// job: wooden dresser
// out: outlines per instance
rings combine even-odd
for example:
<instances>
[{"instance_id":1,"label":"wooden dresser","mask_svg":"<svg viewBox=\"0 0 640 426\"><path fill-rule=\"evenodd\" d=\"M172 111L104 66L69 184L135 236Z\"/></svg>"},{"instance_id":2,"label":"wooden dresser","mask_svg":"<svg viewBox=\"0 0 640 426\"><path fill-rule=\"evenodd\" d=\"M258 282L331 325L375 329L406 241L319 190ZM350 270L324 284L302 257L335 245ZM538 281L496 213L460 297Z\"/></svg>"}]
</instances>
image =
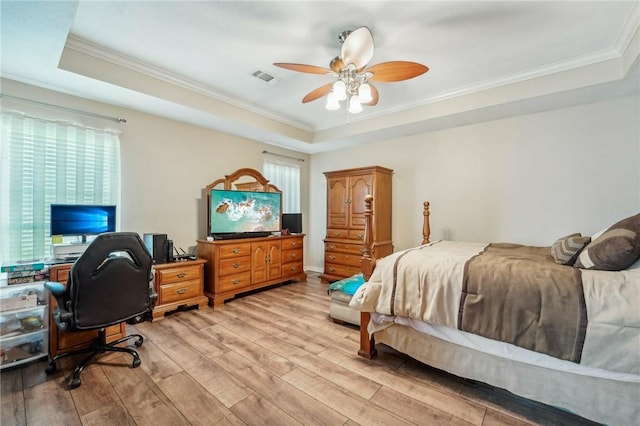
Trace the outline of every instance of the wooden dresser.
<instances>
[{"instance_id":1,"label":"wooden dresser","mask_svg":"<svg viewBox=\"0 0 640 426\"><path fill-rule=\"evenodd\" d=\"M88 347L98 338L98 330L75 332L63 332L59 330L53 318L53 309L57 304L55 298L50 295L50 304L49 353L52 358L60 353L65 353L71 351ZM58 264L50 267L50 280L61 283L66 285L72 264ZM126 325L124 322L106 328L106 334L107 342L112 342L126 336Z\"/></svg>"},{"instance_id":2,"label":"wooden dresser","mask_svg":"<svg viewBox=\"0 0 640 426\"><path fill-rule=\"evenodd\" d=\"M203 281L204 275L204 267L206 260L200 259L195 260L174 262L159 264L154 264L154 286L157 293L158 297L152 313L152 320L158 320L163 318L166 313L185 307L196 306L199 308L207 306L208 300L204 295Z\"/></svg>"},{"instance_id":3,"label":"wooden dresser","mask_svg":"<svg viewBox=\"0 0 640 426\"><path fill-rule=\"evenodd\" d=\"M199 257L206 259L205 272L205 294L209 299L211 305L219 305L241 293L292 280L306 280L306 275L303 269L303 242L304 234L296 235L226 240L197 240L197 252Z\"/></svg>"},{"instance_id":4,"label":"wooden dresser","mask_svg":"<svg viewBox=\"0 0 640 426\"><path fill-rule=\"evenodd\" d=\"M392 201L392 170L378 166L324 172L327 180L327 229L324 244L325 252L324 273L320 280L325 283L348 277L361 272L360 262L363 251L365 196L370 194L375 198L372 233L374 257L380 258L393 252L391 223Z\"/></svg>"}]
</instances>

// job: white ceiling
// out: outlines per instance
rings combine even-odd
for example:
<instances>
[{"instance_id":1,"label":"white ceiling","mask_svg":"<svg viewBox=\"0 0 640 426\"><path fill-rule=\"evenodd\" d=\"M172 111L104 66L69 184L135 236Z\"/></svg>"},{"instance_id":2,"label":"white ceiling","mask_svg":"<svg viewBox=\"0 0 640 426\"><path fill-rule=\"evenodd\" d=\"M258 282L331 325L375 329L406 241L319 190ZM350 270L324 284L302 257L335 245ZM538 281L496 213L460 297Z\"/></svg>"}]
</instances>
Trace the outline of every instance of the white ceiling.
<instances>
[{"instance_id":1,"label":"white ceiling","mask_svg":"<svg viewBox=\"0 0 640 426\"><path fill-rule=\"evenodd\" d=\"M637 1L412 1L335 2L315 1L69 1L43 2L2 0L2 77L94 100L177 119L309 153L402 135L639 92L638 67L640 8ZM328 67L331 59L340 53L339 32L367 25L373 33L375 48L372 64L395 60L419 61L431 69L427 74L402 82L377 84L380 94L379 104L349 117L344 110L330 112L324 108L324 98L304 105L300 100L310 91L333 80L328 76L297 73L273 66L273 62L289 62ZM277 78L271 85L250 75L258 69Z\"/></svg>"}]
</instances>

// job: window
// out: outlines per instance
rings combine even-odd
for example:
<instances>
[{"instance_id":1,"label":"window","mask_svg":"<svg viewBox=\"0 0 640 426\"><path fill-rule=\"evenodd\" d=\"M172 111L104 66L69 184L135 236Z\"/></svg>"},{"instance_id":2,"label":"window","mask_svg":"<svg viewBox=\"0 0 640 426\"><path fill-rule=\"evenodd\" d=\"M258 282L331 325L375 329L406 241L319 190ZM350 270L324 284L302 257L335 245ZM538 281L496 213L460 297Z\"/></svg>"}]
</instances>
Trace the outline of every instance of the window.
<instances>
[{"instance_id":1,"label":"window","mask_svg":"<svg viewBox=\"0 0 640 426\"><path fill-rule=\"evenodd\" d=\"M51 256L51 243L49 213L51 203L96 204L119 204L120 194L120 144L118 134L110 131L87 128L62 122L57 122L4 112L1 116L2 122L2 137L0 141L0 236L0 261L8 261L43 258Z\"/></svg>"},{"instance_id":2,"label":"window","mask_svg":"<svg viewBox=\"0 0 640 426\"><path fill-rule=\"evenodd\" d=\"M263 176L282 191L283 207L282 213L300 213L300 166L292 162L288 162L284 160L265 159L263 166Z\"/></svg>"}]
</instances>

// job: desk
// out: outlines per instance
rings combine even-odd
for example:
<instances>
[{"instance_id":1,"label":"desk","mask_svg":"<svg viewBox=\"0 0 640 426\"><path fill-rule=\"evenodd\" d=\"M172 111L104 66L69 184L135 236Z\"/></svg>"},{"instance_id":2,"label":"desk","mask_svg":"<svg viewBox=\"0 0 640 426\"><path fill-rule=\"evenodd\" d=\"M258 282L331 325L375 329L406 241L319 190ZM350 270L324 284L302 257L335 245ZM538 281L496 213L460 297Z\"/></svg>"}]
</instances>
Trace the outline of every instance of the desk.
<instances>
[{"instance_id":1,"label":"desk","mask_svg":"<svg viewBox=\"0 0 640 426\"><path fill-rule=\"evenodd\" d=\"M69 333L60 331L53 319L53 308L58 305L54 297L49 295L50 301L49 356L53 357L61 353L65 353L70 351L88 347L98 338L98 331L96 330ZM66 285L72 263L66 263L64 264L56 264L50 267L50 281L59 282ZM126 323L123 322L106 328L106 339L108 343L117 340L126 336Z\"/></svg>"}]
</instances>

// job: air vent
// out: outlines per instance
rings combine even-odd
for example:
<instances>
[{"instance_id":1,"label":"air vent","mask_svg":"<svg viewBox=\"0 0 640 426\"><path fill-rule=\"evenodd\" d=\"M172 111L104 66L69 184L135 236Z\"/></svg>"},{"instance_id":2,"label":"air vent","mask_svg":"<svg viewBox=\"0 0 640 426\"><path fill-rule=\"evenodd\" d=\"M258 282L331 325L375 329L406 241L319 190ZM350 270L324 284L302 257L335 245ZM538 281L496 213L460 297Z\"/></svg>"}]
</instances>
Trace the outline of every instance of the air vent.
<instances>
[{"instance_id":1,"label":"air vent","mask_svg":"<svg viewBox=\"0 0 640 426\"><path fill-rule=\"evenodd\" d=\"M269 82L274 79L274 77L264 72L257 70L252 75L266 82Z\"/></svg>"},{"instance_id":2,"label":"air vent","mask_svg":"<svg viewBox=\"0 0 640 426\"><path fill-rule=\"evenodd\" d=\"M277 84L280 80L277 78L269 74L259 70L255 70L251 75L271 85Z\"/></svg>"}]
</instances>

